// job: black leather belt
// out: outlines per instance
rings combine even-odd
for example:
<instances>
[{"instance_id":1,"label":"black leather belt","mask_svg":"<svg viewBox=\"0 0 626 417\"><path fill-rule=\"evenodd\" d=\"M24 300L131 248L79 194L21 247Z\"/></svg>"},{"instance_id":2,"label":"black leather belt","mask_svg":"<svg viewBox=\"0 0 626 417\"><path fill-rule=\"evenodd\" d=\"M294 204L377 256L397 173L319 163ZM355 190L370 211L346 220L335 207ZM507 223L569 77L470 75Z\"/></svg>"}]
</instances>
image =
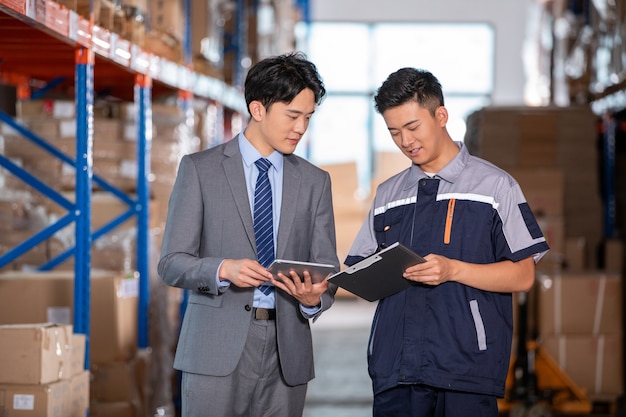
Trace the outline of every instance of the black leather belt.
<instances>
[{"instance_id":1,"label":"black leather belt","mask_svg":"<svg viewBox=\"0 0 626 417\"><path fill-rule=\"evenodd\" d=\"M257 320L275 320L276 318L276 310L274 309L258 308L253 308L254 318Z\"/></svg>"}]
</instances>

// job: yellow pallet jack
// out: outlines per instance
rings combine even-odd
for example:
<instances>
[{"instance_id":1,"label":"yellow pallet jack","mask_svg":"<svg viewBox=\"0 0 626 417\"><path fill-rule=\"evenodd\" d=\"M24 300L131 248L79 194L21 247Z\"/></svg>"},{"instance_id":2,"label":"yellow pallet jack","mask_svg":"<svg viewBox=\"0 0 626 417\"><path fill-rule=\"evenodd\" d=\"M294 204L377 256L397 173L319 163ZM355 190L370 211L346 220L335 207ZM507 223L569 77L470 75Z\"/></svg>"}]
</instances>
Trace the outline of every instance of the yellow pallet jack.
<instances>
[{"instance_id":1,"label":"yellow pallet jack","mask_svg":"<svg viewBox=\"0 0 626 417\"><path fill-rule=\"evenodd\" d=\"M499 412L501 416L518 417L551 417L557 415L588 415L592 410L592 403L588 398L586 392L573 381L568 376L534 338L529 341L528 334L528 303L529 293L518 293L518 340L516 354L512 358L506 382L505 397L498 400Z\"/></svg>"}]
</instances>

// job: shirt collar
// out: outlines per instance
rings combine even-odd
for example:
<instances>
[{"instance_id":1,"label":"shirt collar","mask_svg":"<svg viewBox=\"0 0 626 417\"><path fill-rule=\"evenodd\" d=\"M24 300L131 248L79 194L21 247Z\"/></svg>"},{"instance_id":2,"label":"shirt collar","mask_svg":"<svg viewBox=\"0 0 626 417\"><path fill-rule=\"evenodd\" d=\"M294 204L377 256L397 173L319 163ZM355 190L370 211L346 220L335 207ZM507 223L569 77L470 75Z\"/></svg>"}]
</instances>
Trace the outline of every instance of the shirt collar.
<instances>
[{"instance_id":1,"label":"shirt collar","mask_svg":"<svg viewBox=\"0 0 626 417\"><path fill-rule=\"evenodd\" d=\"M263 157L258 151L250 142L245 136L243 132L238 135L238 142L243 161L249 167L254 164L255 161L260 158ZM275 150L267 158L272 164L272 165L276 170L281 171L283 167L283 155L279 152Z\"/></svg>"},{"instance_id":2,"label":"shirt collar","mask_svg":"<svg viewBox=\"0 0 626 417\"><path fill-rule=\"evenodd\" d=\"M454 142L460 149L459 153L438 173L438 176L448 182L453 183L458 179L468 162L470 155L467 149L462 142Z\"/></svg>"},{"instance_id":3,"label":"shirt collar","mask_svg":"<svg viewBox=\"0 0 626 417\"><path fill-rule=\"evenodd\" d=\"M462 142L454 142L460 149L459 153L433 177L442 179L447 182L454 183L465 167L470 157L470 155L467 149ZM430 178L418 165L412 164L410 169L409 180L408 184L414 184L422 178Z\"/></svg>"}]
</instances>

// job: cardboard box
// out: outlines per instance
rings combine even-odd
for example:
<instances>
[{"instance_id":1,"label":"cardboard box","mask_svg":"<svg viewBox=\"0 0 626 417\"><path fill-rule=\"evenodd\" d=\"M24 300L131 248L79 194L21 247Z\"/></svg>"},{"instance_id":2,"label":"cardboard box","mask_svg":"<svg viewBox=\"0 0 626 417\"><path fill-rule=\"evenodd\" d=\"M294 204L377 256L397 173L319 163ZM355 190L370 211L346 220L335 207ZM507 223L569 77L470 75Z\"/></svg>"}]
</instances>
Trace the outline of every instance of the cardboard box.
<instances>
[{"instance_id":1,"label":"cardboard box","mask_svg":"<svg viewBox=\"0 0 626 417\"><path fill-rule=\"evenodd\" d=\"M118 362L98 365L94 365L91 369L93 375L93 379L90 388L90 394L92 398L100 402L126 402L139 401L140 397L138 388L137 365L137 360L129 360L131 361Z\"/></svg>"},{"instance_id":2,"label":"cardboard box","mask_svg":"<svg viewBox=\"0 0 626 417\"><path fill-rule=\"evenodd\" d=\"M13 384L45 384L70 378L71 345L72 325L58 325L50 323L41 323L39 324L26 324L4 325L0 326L0 383Z\"/></svg>"},{"instance_id":3,"label":"cardboard box","mask_svg":"<svg viewBox=\"0 0 626 417\"><path fill-rule=\"evenodd\" d=\"M48 259L48 254L46 241L38 244L17 258L13 263L13 269L20 269L44 264ZM18 245L22 243L36 232L32 230L12 230L11 232L0 234L0 253L4 254Z\"/></svg>"},{"instance_id":4,"label":"cardboard box","mask_svg":"<svg viewBox=\"0 0 626 417\"><path fill-rule=\"evenodd\" d=\"M571 272L582 272L586 270L588 263L586 257L586 240L582 237L572 237L570 238L566 238L564 242L565 247L564 250L564 268Z\"/></svg>"},{"instance_id":5,"label":"cardboard box","mask_svg":"<svg viewBox=\"0 0 626 417\"><path fill-rule=\"evenodd\" d=\"M557 150L554 138L557 137L557 127L554 121L554 116L548 112L527 112L520 116L517 128L520 130L520 137L518 159L518 163L523 167L542 167L551 166L557 155Z\"/></svg>"},{"instance_id":6,"label":"cardboard box","mask_svg":"<svg viewBox=\"0 0 626 417\"><path fill-rule=\"evenodd\" d=\"M138 323L138 279L119 276L92 280L92 288L91 323L90 353L91 363L104 363L127 360L133 357L137 351Z\"/></svg>"},{"instance_id":7,"label":"cardboard box","mask_svg":"<svg viewBox=\"0 0 626 417\"><path fill-rule=\"evenodd\" d=\"M70 382L66 380L62 380L54 383L41 385L0 385L0 414L3 417L66 417L70 416Z\"/></svg>"},{"instance_id":8,"label":"cardboard box","mask_svg":"<svg viewBox=\"0 0 626 417\"><path fill-rule=\"evenodd\" d=\"M74 100L37 99L39 100L20 100L17 104L17 112L19 117L24 118L34 118L49 117L63 119L74 118L76 113L75 108L76 106Z\"/></svg>"},{"instance_id":9,"label":"cardboard box","mask_svg":"<svg viewBox=\"0 0 626 417\"><path fill-rule=\"evenodd\" d=\"M565 231L564 218L561 216L537 216L536 219L539 226L550 248L550 250L546 256L550 258L554 258L557 257L562 258L565 248L564 249Z\"/></svg>"},{"instance_id":10,"label":"cardboard box","mask_svg":"<svg viewBox=\"0 0 626 417\"><path fill-rule=\"evenodd\" d=\"M0 231L4 232L27 229L33 227L31 196L27 193L23 192L12 192L8 190L3 190L3 194L0 198Z\"/></svg>"},{"instance_id":11,"label":"cardboard box","mask_svg":"<svg viewBox=\"0 0 626 417\"><path fill-rule=\"evenodd\" d=\"M224 35L220 27L220 20L227 11L220 12L219 0L191 0L191 54L194 60L194 70L207 75L222 79L223 75L220 63L223 59L224 49L220 46L224 44Z\"/></svg>"},{"instance_id":12,"label":"cardboard box","mask_svg":"<svg viewBox=\"0 0 626 417\"><path fill-rule=\"evenodd\" d=\"M357 233L365 220L371 203L371 197L359 196L359 186L357 168L356 164L352 162L325 165L320 167L328 172L331 178L333 199L333 206L335 219L337 242L337 251L340 263L345 259ZM354 297L354 295L340 288L337 292L338 296L345 296Z\"/></svg>"},{"instance_id":13,"label":"cardboard box","mask_svg":"<svg viewBox=\"0 0 626 417\"><path fill-rule=\"evenodd\" d=\"M90 372L86 370L74 375L70 380L69 397L69 406L70 408L69 417L85 417L89 406Z\"/></svg>"},{"instance_id":14,"label":"cardboard box","mask_svg":"<svg viewBox=\"0 0 626 417\"><path fill-rule=\"evenodd\" d=\"M129 359L133 357L137 349L138 317L138 278L126 278L117 272L91 271L90 358L92 363L98 363ZM70 270L56 272L37 272L33 273L23 272L7 273L0 275L0 324L53 322L67 324L71 324L73 320L73 305L74 275Z\"/></svg>"},{"instance_id":15,"label":"cardboard box","mask_svg":"<svg viewBox=\"0 0 626 417\"><path fill-rule=\"evenodd\" d=\"M72 324L73 276L69 272L55 273L17 272L0 274L0 324L38 323L45 322L52 322L62 324ZM23 308L26 304L29 308Z\"/></svg>"},{"instance_id":16,"label":"cardboard box","mask_svg":"<svg viewBox=\"0 0 626 417\"><path fill-rule=\"evenodd\" d=\"M71 347L71 373L72 377L80 374L84 371L85 367L86 339L86 335L74 333L71 339L72 346Z\"/></svg>"},{"instance_id":17,"label":"cardboard box","mask_svg":"<svg viewBox=\"0 0 626 417\"><path fill-rule=\"evenodd\" d=\"M331 180L333 200L333 204L335 211L344 212L352 212L360 206L357 196L358 186L358 176L356 163L351 162L347 163L332 164L321 166L322 169L328 172Z\"/></svg>"},{"instance_id":18,"label":"cardboard box","mask_svg":"<svg viewBox=\"0 0 626 417\"><path fill-rule=\"evenodd\" d=\"M129 211L131 207L117 197L108 192L100 191L93 191L91 198L91 229L95 231L101 228L116 218ZM136 218L132 215L128 220L118 226L113 230L116 232L131 229L136 227ZM66 215L67 211L59 206L51 203L47 208L48 214L60 217ZM75 193L66 193L61 195L72 203L75 203Z\"/></svg>"},{"instance_id":19,"label":"cardboard box","mask_svg":"<svg viewBox=\"0 0 626 417\"><path fill-rule=\"evenodd\" d=\"M603 242L604 256L604 269L608 272L616 273L621 274L624 268L624 242L620 239L608 239Z\"/></svg>"},{"instance_id":20,"label":"cardboard box","mask_svg":"<svg viewBox=\"0 0 626 417\"><path fill-rule=\"evenodd\" d=\"M150 0L150 30L153 31L162 32L170 36L179 43L183 43L184 11L182 5L179 1L173 0Z\"/></svg>"},{"instance_id":21,"label":"cardboard box","mask_svg":"<svg viewBox=\"0 0 626 417\"><path fill-rule=\"evenodd\" d=\"M622 283L619 275L600 272L570 273L564 273L556 275L539 275L538 280L538 328L540 335L545 336L565 334L583 334L587 335L598 334L622 334Z\"/></svg>"},{"instance_id":22,"label":"cardboard box","mask_svg":"<svg viewBox=\"0 0 626 417\"><path fill-rule=\"evenodd\" d=\"M374 164L372 178L372 191L382 182L394 175L410 167L412 163L407 156L403 154L400 150L396 150L392 151L380 151L375 154Z\"/></svg>"},{"instance_id":23,"label":"cardboard box","mask_svg":"<svg viewBox=\"0 0 626 417\"><path fill-rule=\"evenodd\" d=\"M90 408L90 417L141 417L141 407L136 404L129 402L92 402Z\"/></svg>"},{"instance_id":24,"label":"cardboard box","mask_svg":"<svg viewBox=\"0 0 626 417\"><path fill-rule=\"evenodd\" d=\"M497 106L484 108L471 114L466 118L467 130L464 142L471 154L485 159L510 172L518 170L560 170L563 174L563 209L565 238L583 237L587 243L586 249L589 268L599 268L597 248L602 239L602 206L600 184L601 184L597 143L597 116L586 106L555 107Z\"/></svg>"},{"instance_id":25,"label":"cardboard box","mask_svg":"<svg viewBox=\"0 0 626 417\"><path fill-rule=\"evenodd\" d=\"M600 334L598 335L556 335L547 337L542 340L541 344L564 372L578 385L594 396L609 396L623 393L622 365L623 361L622 344L622 335L614 335Z\"/></svg>"},{"instance_id":26,"label":"cardboard box","mask_svg":"<svg viewBox=\"0 0 626 417\"><path fill-rule=\"evenodd\" d=\"M564 178L562 170L558 169L543 168L539 169L520 169L510 170L509 172L517 181L529 205L536 217L547 216L562 216L564 203Z\"/></svg>"}]
</instances>

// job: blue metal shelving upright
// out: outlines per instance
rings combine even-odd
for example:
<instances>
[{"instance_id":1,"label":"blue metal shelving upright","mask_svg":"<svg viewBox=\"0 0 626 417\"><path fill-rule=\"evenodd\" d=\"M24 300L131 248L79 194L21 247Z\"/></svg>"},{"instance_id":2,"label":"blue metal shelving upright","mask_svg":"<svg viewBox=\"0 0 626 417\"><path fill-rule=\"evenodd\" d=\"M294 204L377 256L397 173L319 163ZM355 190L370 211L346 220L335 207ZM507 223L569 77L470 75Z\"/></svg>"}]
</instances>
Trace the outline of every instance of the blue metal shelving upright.
<instances>
[{"instance_id":1,"label":"blue metal shelving upright","mask_svg":"<svg viewBox=\"0 0 626 417\"><path fill-rule=\"evenodd\" d=\"M91 236L91 197L93 168L93 92L94 58L93 51L88 48L79 47L76 52L76 76L75 80L76 92L76 209L75 237L74 316L73 320L74 332L86 335L85 363L85 369L89 369L90 302Z\"/></svg>"},{"instance_id":2,"label":"blue metal shelving upright","mask_svg":"<svg viewBox=\"0 0 626 417\"><path fill-rule=\"evenodd\" d=\"M616 136L617 123L614 117L606 115L603 120L602 149L603 173L602 191L604 203L603 206L604 213L603 220L604 238L609 239L617 237L616 219L617 215L617 202L615 186Z\"/></svg>"},{"instance_id":3,"label":"blue metal shelving upright","mask_svg":"<svg viewBox=\"0 0 626 417\"><path fill-rule=\"evenodd\" d=\"M138 164L137 187L137 263L136 267L139 278L138 313L138 348L147 348L149 344L149 304L150 300L149 273L149 204L150 198L149 185L152 133L151 80L149 76L138 74L136 78L135 89L135 105L137 116L137 160Z\"/></svg>"},{"instance_id":4,"label":"blue metal shelving upright","mask_svg":"<svg viewBox=\"0 0 626 417\"><path fill-rule=\"evenodd\" d=\"M67 214L52 224L44 228L0 257L0 267L9 263L73 222L75 226L75 246L59 259L63 260L72 253L75 257L74 268L74 293L73 326L74 332L86 335L85 369L89 368L90 296L90 281L91 253L90 249L92 240L91 225L91 195L93 171L92 166L93 120L93 94L94 56L91 48L77 47L75 55L76 121L76 160L72 159L27 130L5 113L0 113L0 119L27 139L75 168L75 182L76 194L75 203L71 202L58 192L5 157L0 154L0 165L44 195L67 210ZM54 266L55 262L40 266L39 270L47 270Z\"/></svg>"}]
</instances>

